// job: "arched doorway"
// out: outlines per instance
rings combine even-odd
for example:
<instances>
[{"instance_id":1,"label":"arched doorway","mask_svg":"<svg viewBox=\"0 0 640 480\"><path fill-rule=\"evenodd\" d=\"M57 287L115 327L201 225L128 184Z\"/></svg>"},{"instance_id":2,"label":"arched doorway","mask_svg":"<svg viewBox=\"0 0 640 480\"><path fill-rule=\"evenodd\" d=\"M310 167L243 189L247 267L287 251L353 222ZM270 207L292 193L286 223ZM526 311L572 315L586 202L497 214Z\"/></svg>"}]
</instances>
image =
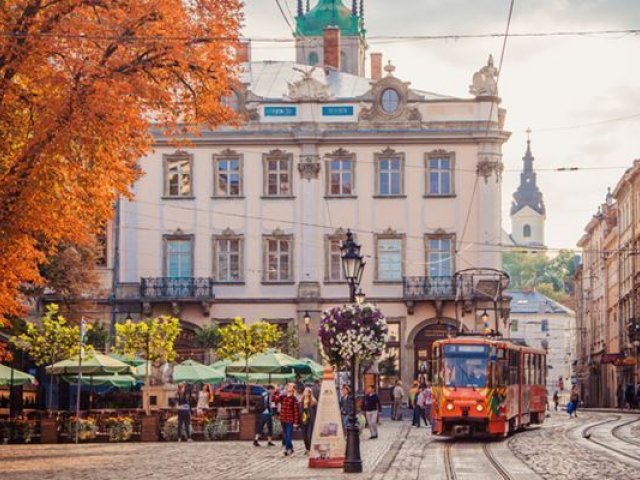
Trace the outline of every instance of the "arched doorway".
<instances>
[{"instance_id":1,"label":"arched doorway","mask_svg":"<svg viewBox=\"0 0 640 480\"><path fill-rule=\"evenodd\" d=\"M456 335L456 327L453 320L448 320L444 322L430 323L425 326L416 333L413 340L414 350L414 378L421 383L428 381L432 381L432 343L436 340Z\"/></svg>"}]
</instances>

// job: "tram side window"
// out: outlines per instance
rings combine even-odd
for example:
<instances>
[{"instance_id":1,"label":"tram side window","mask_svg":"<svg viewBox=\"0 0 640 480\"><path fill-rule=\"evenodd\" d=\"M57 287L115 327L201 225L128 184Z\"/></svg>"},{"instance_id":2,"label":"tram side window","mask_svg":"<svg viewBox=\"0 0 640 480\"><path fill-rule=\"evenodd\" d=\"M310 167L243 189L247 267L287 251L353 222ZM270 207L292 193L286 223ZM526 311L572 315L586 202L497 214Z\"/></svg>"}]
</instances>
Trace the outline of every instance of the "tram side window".
<instances>
[{"instance_id":1,"label":"tram side window","mask_svg":"<svg viewBox=\"0 0 640 480\"><path fill-rule=\"evenodd\" d=\"M509 384L515 385L519 383L519 373L518 369L519 365L519 352L515 350L508 350L509 366Z\"/></svg>"},{"instance_id":2,"label":"tram side window","mask_svg":"<svg viewBox=\"0 0 640 480\"><path fill-rule=\"evenodd\" d=\"M509 381L509 371L508 358L507 356L508 350L502 349L498 349L497 354L496 379L497 385L500 386L508 385Z\"/></svg>"},{"instance_id":3,"label":"tram side window","mask_svg":"<svg viewBox=\"0 0 640 480\"><path fill-rule=\"evenodd\" d=\"M525 365L526 371L525 380L524 380L527 385L534 383L532 382L534 371L533 359L531 354L525 354Z\"/></svg>"}]
</instances>

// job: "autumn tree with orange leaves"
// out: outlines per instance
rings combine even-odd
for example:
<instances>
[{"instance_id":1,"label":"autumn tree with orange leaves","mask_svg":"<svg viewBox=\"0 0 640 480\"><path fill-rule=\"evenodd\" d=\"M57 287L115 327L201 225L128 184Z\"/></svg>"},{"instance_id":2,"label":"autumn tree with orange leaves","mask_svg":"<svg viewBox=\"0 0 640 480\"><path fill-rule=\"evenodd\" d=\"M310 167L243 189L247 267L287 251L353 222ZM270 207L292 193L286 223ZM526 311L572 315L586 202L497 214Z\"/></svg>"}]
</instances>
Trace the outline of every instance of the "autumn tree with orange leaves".
<instances>
[{"instance_id":1,"label":"autumn tree with orange leaves","mask_svg":"<svg viewBox=\"0 0 640 480\"><path fill-rule=\"evenodd\" d=\"M222 123L234 123L234 113L221 102L238 76L234 48L238 39L242 4L241 0L5 0L0 11L0 240L0 318L23 314L20 288L26 284L42 284L39 268L60 244L90 245L94 236L112 214L114 200L120 195L130 197L130 187L140 175L136 161L152 147L151 124L181 136L201 127L214 128Z\"/></svg>"}]
</instances>

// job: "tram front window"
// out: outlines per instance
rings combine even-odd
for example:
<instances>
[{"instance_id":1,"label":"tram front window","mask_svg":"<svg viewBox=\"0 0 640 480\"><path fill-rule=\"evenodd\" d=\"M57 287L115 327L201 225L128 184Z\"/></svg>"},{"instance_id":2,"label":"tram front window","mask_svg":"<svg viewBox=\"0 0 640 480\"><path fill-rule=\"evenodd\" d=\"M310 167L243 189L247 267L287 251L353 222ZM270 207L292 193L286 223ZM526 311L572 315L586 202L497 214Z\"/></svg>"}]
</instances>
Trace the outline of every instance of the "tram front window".
<instances>
[{"instance_id":1,"label":"tram front window","mask_svg":"<svg viewBox=\"0 0 640 480\"><path fill-rule=\"evenodd\" d=\"M443 364L443 376L445 385L451 387L485 387L487 383L488 361L488 347L483 345L464 345L446 344L443 349L443 355L444 359Z\"/></svg>"}]
</instances>

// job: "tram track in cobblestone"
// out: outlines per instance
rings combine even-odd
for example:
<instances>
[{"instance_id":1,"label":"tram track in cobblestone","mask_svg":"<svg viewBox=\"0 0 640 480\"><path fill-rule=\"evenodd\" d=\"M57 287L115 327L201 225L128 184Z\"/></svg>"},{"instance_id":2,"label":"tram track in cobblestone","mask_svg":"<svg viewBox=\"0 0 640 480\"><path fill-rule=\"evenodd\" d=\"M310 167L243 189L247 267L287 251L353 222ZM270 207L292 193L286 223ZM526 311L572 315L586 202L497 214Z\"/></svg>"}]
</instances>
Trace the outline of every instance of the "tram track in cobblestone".
<instances>
[{"instance_id":1,"label":"tram track in cobblestone","mask_svg":"<svg viewBox=\"0 0 640 480\"><path fill-rule=\"evenodd\" d=\"M592 424L581 429L581 437L588 441L617 454L640 463L640 456L634 455L614 447L608 444L593 438L592 430L596 428L607 424L608 423L619 421L622 417L621 415L616 415L615 418L610 418L606 420ZM632 444L633 443L620 438L612 433L614 429L610 430L614 437L628 444ZM616 427L626 426L625 424Z\"/></svg>"},{"instance_id":2,"label":"tram track in cobblestone","mask_svg":"<svg viewBox=\"0 0 640 480\"><path fill-rule=\"evenodd\" d=\"M500 479L505 480L514 480L514 478L496 458L491 450L491 441L485 441L481 448L484 455L492 469L498 474ZM445 475L447 480L458 480L458 475L454 463L453 454L455 443L455 441L447 441L444 446L444 457Z\"/></svg>"},{"instance_id":3,"label":"tram track in cobblestone","mask_svg":"<svg viewBox=\"0 0 640 480\"><path fill-rule=\"evenodd\" d=\"M453 442L447 442L444 447L444 453L446 480L457 480L457 477L455 469L452 458L451 451L453 448Z\"/></svg>"},{"instance_id":4,"label":"tram track in cobblestone","mask_svg":"<svg viewBox=\"0 0 640 480\"><path fill-rule=\"evenodd\" d=\"M633 445L640 446L640 441L639 441L623 436L619 433L621 428L634 423L640 422L640 418L636 418L632 420L624 423L615 427L611 432L614 437L623 442Z\"/></svg>"},{"instance_id":5,"label":"tram track in cobblestone","mask_svg":"<svg viewBox=\"0 0 640 480\"><path fill-rule=\"evenodd\" d=\"M495 469L502 479L507 480L513 480L513 478L509 472L505 469L503 465L498 462L491 451L490 443L484 443L482 446L483 451L491 466Z\"/></svg>"}]
</instances>

